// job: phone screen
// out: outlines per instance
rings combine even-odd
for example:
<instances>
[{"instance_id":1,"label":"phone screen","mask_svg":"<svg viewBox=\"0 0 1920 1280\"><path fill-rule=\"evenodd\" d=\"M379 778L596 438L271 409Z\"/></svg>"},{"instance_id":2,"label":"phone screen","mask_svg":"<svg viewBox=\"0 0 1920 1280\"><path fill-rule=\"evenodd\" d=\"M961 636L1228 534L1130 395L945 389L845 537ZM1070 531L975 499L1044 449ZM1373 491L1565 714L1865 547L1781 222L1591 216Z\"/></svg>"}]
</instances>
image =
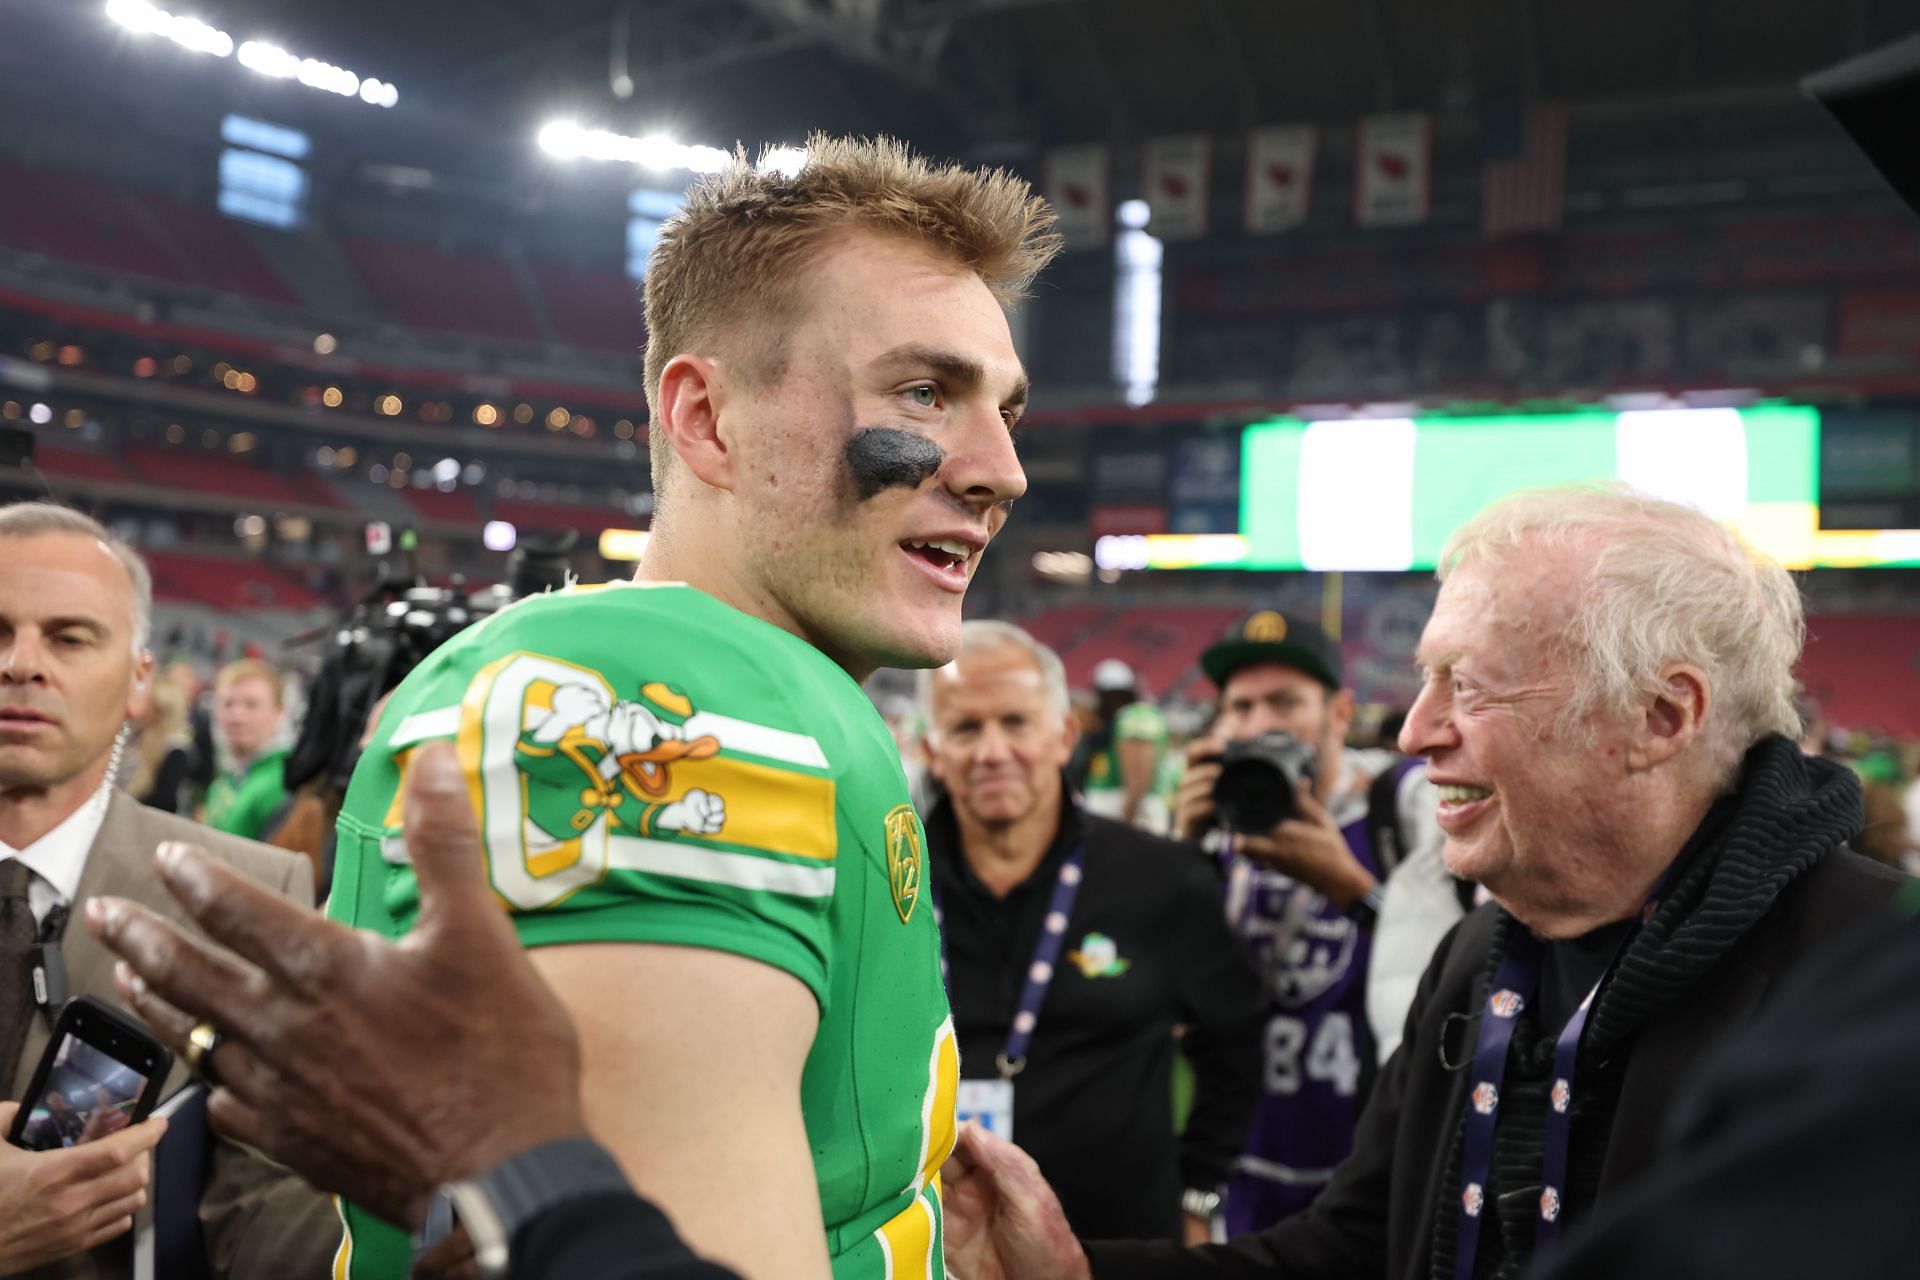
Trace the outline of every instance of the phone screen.
<instances>
[{"instance_id":1,"label":"phone screen","mask_svg":"<svg viewBox=\"0 0 1920 1280\"><path fill-rule=\"evenodd\" d=\"M58 1044L44 1085L21 1126L19 1144L32 1151L74 1146L106 1136L129 1126L151 1078L133 1065L120 1061L68 1028Z\"/></svg>"}]
</instances>

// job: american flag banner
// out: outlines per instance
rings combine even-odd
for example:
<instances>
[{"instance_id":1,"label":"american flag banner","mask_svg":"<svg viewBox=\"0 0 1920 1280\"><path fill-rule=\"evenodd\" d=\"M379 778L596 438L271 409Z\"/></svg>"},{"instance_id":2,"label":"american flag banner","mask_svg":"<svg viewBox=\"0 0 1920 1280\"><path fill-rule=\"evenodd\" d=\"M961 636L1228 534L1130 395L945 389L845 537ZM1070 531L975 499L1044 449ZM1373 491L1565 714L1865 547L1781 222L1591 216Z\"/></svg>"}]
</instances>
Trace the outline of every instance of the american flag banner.
<instances>
[{"instance_id":1,"label":"american flag banner","mask_svg":"<svg viewBox=\"0 0 1920 1280\"><path fill-rule=\"evenodd\" d=\"M1492 111L1483 124L1482 213L1483 232L1488 238L1558 229L1564 216L1568 125L1568 110L1564 104L1535 104L1528 107Z\"/></svg>"}]
</instances>

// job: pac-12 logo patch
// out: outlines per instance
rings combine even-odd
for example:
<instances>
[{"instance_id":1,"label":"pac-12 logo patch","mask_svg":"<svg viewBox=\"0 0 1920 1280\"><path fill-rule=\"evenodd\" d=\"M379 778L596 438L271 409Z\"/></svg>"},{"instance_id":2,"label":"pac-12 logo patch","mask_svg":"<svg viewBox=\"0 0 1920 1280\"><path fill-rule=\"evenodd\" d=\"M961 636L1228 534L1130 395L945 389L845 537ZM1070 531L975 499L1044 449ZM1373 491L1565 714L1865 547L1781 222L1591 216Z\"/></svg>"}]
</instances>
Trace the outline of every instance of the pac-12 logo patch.
<instances>
[{"instance_id":1,"label":"pac-12 logo patch","mask_svg":"<svg viewBox=\"0 0 1920 1280\"><path fill-rule=\"evenodd\" d=\"M1503 1018L1516 1017L1524 1005L1524 1000L1518 993L1509 989L1502 989L1489 998L1489 1008L1494 1015Z\"/></svg>"},{"instance_id":2,"label":"pac-12 logo patch","mask_svg":"<svg viewBox=\"0 0 1920 1280\"><path fill-rule=\"evenodd\" d=\"M1552 1106L1555 1112L1563 1114L1567 1112L1570 1101L1570 1083L1564 1078L1557 1078L1553 1084L1550 1097Z\"/></svg>"},{"instance_id":3,"label":"pac-12 logo patch","mask_svg":"<svg viewBox=\"0 0 1920 1280\"><path fill-rule=\"evenodd\" d=\"M1464 1189L1462 1195L1462 1205L1467 1216L1477 1218L1481 1213L1484 1202L1484 1194L1481 1185L1477 1183L1469 1182Z\"/></svg>"},{"instance_id":4,"label":"pac-12 logo patch","mask_svg":"<svg viewBox=\"0 0 1920 1280\"><path fill-rule=\"evenodd\" d=\"M1491 1115L1497 1106L1498 1098L1498 1091L1492 1083L1483 1081L1476 1085L1471 1096L1472 1104L1478 1113L1484 1115Z\"/></svg>"},{"instance_id":5,"label":"pac-12 logo patch","mask_svg":"<svg viewBox=\"0 0 1920 1280\"><path fill-rule=\"evenodd\" d=\"M903 924L908 922L919 897L923 870L923 852L919 826L914 809L909 805L900 805L889 812L885 819L886 856L890 890L896 910Z\"/></svg>"},{"instance_id":6,"label":"pac-12 logo patch","mask_svg":"<svg viewBox=\"0 0 1920 1280\"><path fill-rule=\"evenodd\" d=\"M1549 1186L1543 1188L1540 1199L1540 1213L1543 1220L1550 1223L1557 1221L1561 1208L1561 1198L1559 1192L1554 1188Z\"/></svg>"}]
</instances>

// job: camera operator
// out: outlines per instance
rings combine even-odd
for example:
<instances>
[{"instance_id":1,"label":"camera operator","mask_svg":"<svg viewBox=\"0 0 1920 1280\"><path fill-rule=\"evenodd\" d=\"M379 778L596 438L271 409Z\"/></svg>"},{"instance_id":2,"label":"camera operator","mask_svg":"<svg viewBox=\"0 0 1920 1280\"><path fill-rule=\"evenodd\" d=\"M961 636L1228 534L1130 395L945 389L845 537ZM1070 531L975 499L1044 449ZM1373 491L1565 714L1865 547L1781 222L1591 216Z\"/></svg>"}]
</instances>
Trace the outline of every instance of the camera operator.
<instances>
[{"instance_id":1,"label":"camera operator","mask_svg":"<svg viewBox=\"0 0 1920 1280\"><path fill-rule=\"evenodd\" d=\"M1354 695L1343 687L1338 648L1316 625L1273 611L1254 612L1201 657L1201 666L1221 691L1214 730L1191 745L1174 813L1178 837L1203 842L1221 857L1227 874L1227 913L1267 988L1270 1006L1264 1042L1264 1097L1226 1197L1229 1233L1257 1231L1306 1208L1351 1149L1354 1127L1379 1058L1369 1019L1369 964L1380 941L1390 966L1418 977L1440 936L1462 913L1442 866L1434 797L1421 766L1382 752L1350 752L1343 744L1354 714ZM1409 899L1389 937L1375 936L1387 875L1403 861L1443 889ZM1395 1008L1374 1008L1373 1025L1398 1026L1413 988L1409 981Z\"/></svg>"}]
</instances>

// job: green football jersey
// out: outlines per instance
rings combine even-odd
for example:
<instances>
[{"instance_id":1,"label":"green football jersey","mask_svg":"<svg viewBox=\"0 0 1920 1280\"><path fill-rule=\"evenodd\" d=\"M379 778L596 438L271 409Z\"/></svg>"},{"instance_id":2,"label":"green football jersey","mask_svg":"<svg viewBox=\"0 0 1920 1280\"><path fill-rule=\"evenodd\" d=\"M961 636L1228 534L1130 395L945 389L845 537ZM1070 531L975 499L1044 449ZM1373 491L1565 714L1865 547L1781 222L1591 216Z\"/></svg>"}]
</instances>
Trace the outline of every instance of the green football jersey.
<instances>
[{"instance_id":1,"label":"green football jersey","mask_svg":"<svg viewBox=\"0 0 1920 1280\"><path fill-rule=\"evenodd\" d=\"M810 644L684 585L624 584L559 591L506 608L438 649L397 689L355 774L341 815L331 916L394 937L413 925L419 898L402 837L402 783L411 753L428 741L453 740L479 812L492 885L528 947L586 942L670 943L739 953L793 974L816 995L821 1019L802 1077L802 1102L836 1280L942 1277L939 1170L953 1143L958 1050L940 974L939 938L925 884L924 841L890 732L856 682ZM410 1268L408 1237L353 1205L342 1206L348 1230L333 1272L339 1280L402 1280Z\"/></svg>"}]
</instances>

